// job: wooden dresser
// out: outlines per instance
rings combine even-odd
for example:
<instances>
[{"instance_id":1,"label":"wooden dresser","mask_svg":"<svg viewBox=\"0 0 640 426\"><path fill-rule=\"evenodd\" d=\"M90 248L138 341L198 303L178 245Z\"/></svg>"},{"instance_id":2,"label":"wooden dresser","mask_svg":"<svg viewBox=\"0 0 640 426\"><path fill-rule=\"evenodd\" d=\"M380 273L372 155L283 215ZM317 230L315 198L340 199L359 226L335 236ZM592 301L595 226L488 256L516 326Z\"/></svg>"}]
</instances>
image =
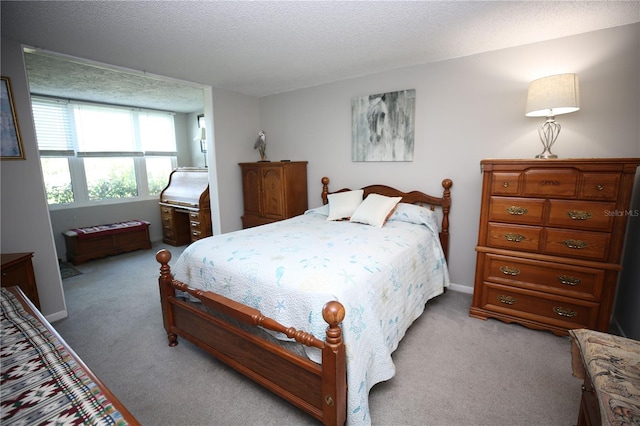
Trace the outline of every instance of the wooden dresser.
<instances>
[{"instance_id":1,"label":"wooden dresser","mask_svg":"<svg viewBox=\"0 0 640 426\"><path fill-rule=\"evenodd\" d=\"M18 286L35 306L40 309L40 305L34 271L32 261L33 253L30 252L26 253L1 253L1 287L7 287Z\"/></svg>"},{"instance_id":2,"label":"wooden dresser","mask_svg":"<svg viewBox=\"0 0 640 426\"><path fill-rule=\"evenodd\" d=\"M205 237L211 236L212 232L208 177L208 170L200 168L178 168L171 173L167 187L161 192L160 203L163 238L164 243L176 246L181 246Z\"/></svg>"},{"instance_id":3,"label":"wooden dresser","mask_svg":"<svg viewBox=\"0 0 640 426\"><path fill-rule=\"evenodd\" d=\"M632 158L612 159L505 160L482 160L483 183L474 292L470 316L483 319L491 317L508 322L516 322L531 328L549 330L558 335L566 335L569 329L584 328L608 332L628 217L638 213L629 210L634 178L640 159Z\"/></svg>"},{"instance_id":4,"label":"wooden dresser","mask_svg":"<svg viewBox=\"0 0 640 426\"><path fill-rule=\"evenodd\" d=\"M307 179L306 161L272 162L240 163L242 178L244 213L242 217L243 228L247 228L265 224L289 218L304 213L308 208Z\"/></svg>"}]
</instances>

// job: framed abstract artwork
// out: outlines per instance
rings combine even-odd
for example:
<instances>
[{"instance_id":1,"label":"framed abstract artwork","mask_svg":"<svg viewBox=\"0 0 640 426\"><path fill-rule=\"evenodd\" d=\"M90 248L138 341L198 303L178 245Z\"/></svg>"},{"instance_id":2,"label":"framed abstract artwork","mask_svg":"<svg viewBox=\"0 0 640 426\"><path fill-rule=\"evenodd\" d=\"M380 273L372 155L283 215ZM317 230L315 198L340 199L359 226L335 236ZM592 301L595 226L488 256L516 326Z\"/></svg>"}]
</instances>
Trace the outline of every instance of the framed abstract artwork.
<instances>
[{"instance_id":1,"label":"framed abstract artwork","mask_svg":"<svg viewBox=\"0 0 640 426\"><path fill-rule=\"evenodd\" d=\"M367 161L413 161L415 122L415 89L377 94L353 98L352 103L352 161L358 162Z\"/></svg>"},{"instance_id":2,"label":"framed abstract artwork","mask_svg":"<svg viewBox=\"0 0 640 426\"><path fill-rule=\"evenodd\" d=\"M2 76L1 81L0 108L0 155L1 159L26 159L20 133L18 122L13 101L10 82L10 78Z\"/></svg>"}]
</instances>

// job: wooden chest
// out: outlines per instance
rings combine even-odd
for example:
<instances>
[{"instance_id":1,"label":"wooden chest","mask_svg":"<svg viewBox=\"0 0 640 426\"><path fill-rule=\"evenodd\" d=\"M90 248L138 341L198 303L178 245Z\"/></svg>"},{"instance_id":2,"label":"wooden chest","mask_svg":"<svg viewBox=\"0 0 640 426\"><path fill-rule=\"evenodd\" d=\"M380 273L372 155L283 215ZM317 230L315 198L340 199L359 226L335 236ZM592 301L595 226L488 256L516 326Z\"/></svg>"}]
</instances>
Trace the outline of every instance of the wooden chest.
<instances>
[{"instance_id":1,"label":"wooden chest","mask_svg":"<svg viewBox=\"0 0 640 426\"><path fill-rule=\"evenodd\" d=\"M516 322L532 328L545 329L566 336L568 329L581 328L608 331L628 217L633 214L629 207L634 178L640 159L620 159L520 160L482 160L483 186L474 293L470 316L484 319L491 317L508 322Z\"/></svg>"},{"instance_id":2,"label":"wooden chest","mask_svg":"<svg viewBox=\"0 0 640 426\"><path fill-rule=\"evenodd\" d=\"M83 263L90 260L140 249L149 249L152 247L149 236L148 222L142 222L145 226L139 226L119 232L98 232L88 237L83 238L74 230L62 232L65 239L67 260L76 265Z\"/></svg>"}]
</instances>

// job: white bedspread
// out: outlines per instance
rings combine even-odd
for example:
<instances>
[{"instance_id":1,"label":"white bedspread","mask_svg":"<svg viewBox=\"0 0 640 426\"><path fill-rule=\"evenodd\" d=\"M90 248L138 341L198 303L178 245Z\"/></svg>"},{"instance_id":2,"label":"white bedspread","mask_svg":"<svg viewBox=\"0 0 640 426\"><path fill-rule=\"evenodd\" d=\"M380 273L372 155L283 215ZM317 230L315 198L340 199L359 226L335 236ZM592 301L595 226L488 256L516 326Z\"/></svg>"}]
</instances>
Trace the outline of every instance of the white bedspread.
<instances>
[{"instance_id":1,"label":"white bedspread","mask_svg":"<svg viewBox=\"0 0 640 426\"><path fill-rule=\"evenodd\" d=\"M428 300L442 293L449 284L448 272L438 237L435 216L430 210L400 204L391 219L381 228L344 221L336 222L327 221L322 208L311 210L303 215L285 221L202 239L188 246L172 268L175 277L193 287L209 290L257 309L284 325L307 331L324 340L327 325L322 318L322 308L329 300L337 300L345 306L346 316L342 325L347 354L347 378L348 386L347 423L351 425L370 424L368 397L371 386L394 377L395 368L391 355L413 321L421 315ZM307 353L315 362L320 362L318 353Z\"/></svg>"}]
</instances>

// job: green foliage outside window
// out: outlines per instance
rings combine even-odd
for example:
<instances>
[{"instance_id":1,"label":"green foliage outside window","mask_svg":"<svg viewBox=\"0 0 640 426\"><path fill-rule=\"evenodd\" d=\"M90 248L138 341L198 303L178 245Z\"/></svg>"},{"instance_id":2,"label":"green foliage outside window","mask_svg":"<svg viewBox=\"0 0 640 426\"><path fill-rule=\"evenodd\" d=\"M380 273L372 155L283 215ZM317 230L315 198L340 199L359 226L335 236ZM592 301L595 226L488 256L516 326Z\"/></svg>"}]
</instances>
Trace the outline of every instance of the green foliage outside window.
<instances>
[{"instance_id":1,"label":"green foliage outside window","mask_svg":"<svg viewBox=\"0 0 640 426\"><path fill-rule=\"evenodd\" d=\"M89 200L98 200L120 198L134 197L137 196L137 188L135 180L132 175L124 179L113 177L110 179L104 179L99 181L89 188Z\"/></svg>"},{"instance_id":2,"label":"green foliage outside window","mask_svg":"<svg viewBox=\"0 0 640 426\"><path fill-rule=\"evenodd\" d=\"M74 202L74 198L72 188L70 183L66 185L46 185L46 189L47 199L48 204L66 204Z\"/></svg>"}]
</instances>

